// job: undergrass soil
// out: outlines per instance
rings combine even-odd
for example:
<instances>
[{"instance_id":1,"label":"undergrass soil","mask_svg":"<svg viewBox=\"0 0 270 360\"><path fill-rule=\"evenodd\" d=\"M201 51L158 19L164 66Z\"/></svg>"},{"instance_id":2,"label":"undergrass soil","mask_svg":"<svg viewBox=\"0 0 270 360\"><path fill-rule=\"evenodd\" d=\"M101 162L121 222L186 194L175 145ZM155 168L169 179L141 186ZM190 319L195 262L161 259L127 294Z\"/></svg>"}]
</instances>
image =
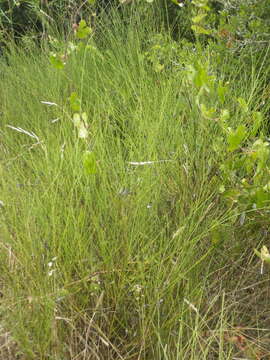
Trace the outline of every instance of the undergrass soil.
<instances>
[{"instance_id":1,"label":"undergrass soil","mask_svg":"<svg viewBox=\"0 0 270 360\"><path fill-rule=\"evenodd\" d=\"M261 95L270 72L266 57L260 57L245 48L237 54L228 48L221 56L217 48L194 46L192 51L184 42L178 56L184 64L172 63L157 73L147 54L156 30L135 18L127 24L115 21L119 25L101 29L98 36L90 40L91 51L70 55L63 70L54 69L49 60L49 44L43 50L30 43L28 48L11 48L6 58L1 59L0 112L0 217L0 273L1 359L51 359L56 360L115 359L134 360L144 359L197 360L270 359L269 286L269 271L266 264L262 273L260 260L254 256L253 248L269 242L268 227L239 221L235 212L222 201L218 185L218 161L212 145L221 132L214 121L202 118L196 99L196 91L186 80L186 68L199 60L220 80L228 82L229 92L222 106L234 114L238 96L247 99L251 108L259 107L262 101ZM80 110L88 116L88 139L80 139L73 123L69 97L75 91L81 100ZM95 172L88 174L83 163L83 155L87 149L95 156ZM169 36L163 33L167 44L174 44ZM215 238L216 229L221 230L222 236ZM232 126L239 122L235 115Z\"/></svg>"}]
</instances>

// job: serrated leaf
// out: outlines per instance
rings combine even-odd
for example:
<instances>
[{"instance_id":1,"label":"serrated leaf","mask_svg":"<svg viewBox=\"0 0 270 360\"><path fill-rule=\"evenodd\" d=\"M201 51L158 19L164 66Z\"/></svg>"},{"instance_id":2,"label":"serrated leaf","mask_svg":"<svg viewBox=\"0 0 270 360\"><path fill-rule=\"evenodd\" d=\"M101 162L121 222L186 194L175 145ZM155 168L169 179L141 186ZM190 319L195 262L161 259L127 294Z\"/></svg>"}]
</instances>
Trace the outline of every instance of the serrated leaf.
<instances>
[{"instance_id":1,"label":"serrated leaf","mask_svg":"<svg viewBox=\"0 0 270 360\"><path fill-rule=\"evenodd\" d=\"M96 159L95 154L91 151L86 151L83 155L83 164L85 172L90 175L93 174L95 174L97 172L96 163Z\"/></svg>"}]
</instances>

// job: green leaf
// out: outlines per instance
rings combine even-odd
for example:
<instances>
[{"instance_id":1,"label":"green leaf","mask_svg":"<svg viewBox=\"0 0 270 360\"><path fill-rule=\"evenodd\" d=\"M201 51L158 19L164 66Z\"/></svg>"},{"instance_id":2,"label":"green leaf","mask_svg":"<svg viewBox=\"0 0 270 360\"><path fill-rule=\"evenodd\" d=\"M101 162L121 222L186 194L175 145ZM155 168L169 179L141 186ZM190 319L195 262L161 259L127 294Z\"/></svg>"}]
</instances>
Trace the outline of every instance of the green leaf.
<instances>
[{"instance_id":1,"label":"green leaf","mask_svg":"<svg viewBox=\"0 0 270 360\"><path fill-rule=\"evenodd\" d=\"M155 72L159 73L163 71L164 69L164 65L159 63L158 63L154 65L154 68Z\"/></svg>"},{"instance_id":2,"label":"green leaf","mask_svg":"<svg viewBox=\"0 0 270 360\"><path fill-rule=\"evenodd\" d=\"M222 105L225 101L225 96L228 91L228 88L225 86L223 86L222 82L219 82L217 89L218 96L220 101L221 101Z\"/></svg>"},{"instance_id":3,"label":"green leaf","mask_svg":"<svg viewBox=\"0 0 270 360\"><path fill-rule=\"evenodd\" d=\"M64 63L60 56L61 55L53 54L52 54L49 59L51 64L55 69L60 70L58 69L63 69L65 64Z\"/></svg>"},{"instance_id":4,"label":"green leaf","mask_svg":"<svg viewBox=\"0 0 270 360\"><path fill-rule=\"evenodd\" d=\"M207 65L203 65L203 64L198 63L194 65L196 66L190 65L188 65L188 70L187 74L189 81L191 81L198 89L203 88L203 87L207 89L209 84L211 83L211 78L208 76L207 71Z\"/></svg>"},{"instance_id":5,"label":"green leaf","mask_svg":"<svg viewBox=\"0 0 270 360\"><path fill-rule=\"evenodd\" d=\"M216 111L215 108L211 107L213 108L207 108L205 104L201 104L200 106L201 112L203 117L207 119L213 119L214 116Z\"/></svg>"},{"instance_id":6,"label":"green leaf","mask_svg":"<svg viewBox=\"0 0 270 360\"><path fill-rule=\"evenodd\" d=\"M230 118L230 114L228 109L222 109L221 112L220 117L220 121L225 125L227 120Z\"/></svg>"},{"instance_id":7,"label":"green leaf","mask_svg":"<svg viewBox=\"0 0 270 360\"><path fill-rule=\"evenodd\" d=\"M69 98L70 105L72 110L75 112L79 112L81 108L81 103L80 98L79 98L77 93L76 92L72 92Z\"/></svg>"},{"instance_id":8,"label":"green leaf","mask_svg":"<svg viewBox=\"0 0 270 360\"><path fill-rule=\"evenodd\" d=\"M252 136L256 136L257 133L261 126L263 122L263 116L261 112L254 112L253 115L253 125L251 133Z\"/></svg>"},{"instance_id":9,"label":"green leaf","mask_svg":"<svg viewBox=\"0 0 270 360\"><path fill-rule=\"evenodd\" d=\"M266 246L264 246L262 247L260 252L256 249L254 249L255 254L263 261L267 261L265 262L270 263L270 255L269 251Z\"/></svg>"},{"instance_id":10,"label":"green leaf","mask_svg":"<svg viewBox=\"0 0 270 360\"><path fill-rule=\"evenodd\" d=\"M241 109L243 110L243 112L247 113L249 109L248 110L248 105L245 100L244 98L239 97L237 100Z\"/></svg>"},{"instance_id":11,"label":"green leaf","mask_svg":"<svg viewBox=\"0 0 270 360\"><path fill-rule=\"evenodd\" d=\"M94 174L97 172L96 162L96 158L94 153L91 151L86 151L83 155L83 164L85 172L89 175Z\"/></svg>"},{"instance_id":12,"label":"green leaf","mask_svg":"<svg viewBox=\"0 0 270 360\"><path fill-rule=\"evenodd\" d=\"M90 35L92 31L92 29L91 28L87 26L86 21L82 19L80 22L76 32L76 37L79 39L84 39Z\"/></svg>"},{"instance_id":13,"label":"green leaf","mask_svg":"<svg viewBox=\"0 0 270 360\"><path fill-rule=\"evenodd\" d=\"M194 5L199 8L204 9L206 11L210 11L210 9L208 5L208 0L193 0L192 3Z\"/></svg>"},{"instance_id":14,"label":"green leaf","mask_svg":"<svg viewBox=\"0 0 270 360\"><path fill-rule=\"evenodd\" d=\"M196 34L202 34L209 35L211 34L211 30L210 30L198 25L192 25L191 28Z\"/></svg>"},{"instance_id":15,"label":"green leaf","mask_svg":"<svg viewBox=\"0 0 270 360\"><path fill-rule=\"evenodd\" d=\"M255 193L255 201L257 208L261 208L265 206L269 201L269 195L263 188L259 188Z\"/></svg>"},{"instance_id":16,"label":"green leaf","mask_svg":"<svg viewBox=\"0 0 270 360\"><path fill-rule=\"evenodd\" d=\"M196 16L192 18L192 22L195 24L197 24L201 22L207 15L207 13L203 13L199 14Z\"/></svg>"},{"instance_id":17,"label":"green leaf","mask_svg":"<svg viewBox=\"0 0 270 360\"><path fill-rule=\"evenodd\" d=\"M239 125L235 132L234 130L233 132L231 129L227 136L228 147L228 151L232 152L233 151L239 148L240 144L242 143L246 136L246 129L244 125Z\"/></svg>"}]
</instances>

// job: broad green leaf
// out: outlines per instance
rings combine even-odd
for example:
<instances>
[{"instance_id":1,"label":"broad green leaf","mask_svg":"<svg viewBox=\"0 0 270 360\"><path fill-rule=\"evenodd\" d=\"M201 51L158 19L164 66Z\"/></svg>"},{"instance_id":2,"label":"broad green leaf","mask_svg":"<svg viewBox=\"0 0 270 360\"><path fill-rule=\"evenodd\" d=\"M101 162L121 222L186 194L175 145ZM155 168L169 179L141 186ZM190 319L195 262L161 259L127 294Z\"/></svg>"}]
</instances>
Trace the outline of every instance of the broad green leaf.
<instances>
[{"instance_id":1,"label":"broad green leaf","mask_svg":"<svg viewBox=\"0 0 270 360\"><path fill-rule=\"evenodd\" d=\"M196 16L192 18L192 22L195 24L197 24L201 22L207 15L207 13L203 13L199 14Z\"/></svg>"},{"instance_id":2,"label":"broad green leaf","mask_svg":"<svg viewBox=\"0 0 270 360\"><path fill-rule=\"evenodd\" d=\"M191 28L196 34L202 34L209 35L211 34L211 30L210 30L198 25L192 25Z\"/></svg>"},{"instance_id":3,"label":"broad green leaf","mask_svg":"<svg viewBox=\"0 0 270 360\"><path fill-rule=\"evenodd\" d=\"M255 201L257 208L261 208L265 206L268 201L269 203L269 193L265 192L263 188L260 188L256 191L255 196Z\"/></svg>"},{"instance_id":4,"label":"broad green leaf","mask_svg":"<svg viewBox=\"0 0 270 360\"><path fill-rule=\"evenodd\" d=\"M189 65L187 75L189 80L198 88L200 88L207 83L207 76L206 69L200 64L196 64L196 67L192 65Z\"/></svg>"},{"instance_id":5,"label":"broad green leaf","mask_svg":"<svg viewBox=\"0 0 270 360\"><path fill-rule=\"evenodd\" d=\"M217 88L217 91L219 99L222 102L220 103L224 103L225 101L225 96L228 91L227 87L225 86L223 86L222 82L219 82L219 84Z\"/></svg>"},{"instance_id":6,"label":"broad green leaf","mask_svg":"<svg viewBox=\"0 0 270 360\"><path fill-rule=\"evenodd\" d=\"M70 105L72 110L75 112L79 112L81 108L81 103L80 98L79 98L77 93L76 92L72 92L69 98Z\"/></svg>"},{"instance_id":7,"label":"broad green leaf","mask_svg":"<svg viewBox=\"0 0 270 360\"><path fill-rule=\"evenodd\" d=\"M206 11L210 11L210 9L208 5L208 0L193 0L192 3L194 5L199 8L204 9Z\"/></svg>"},{"instance_id":8,"label":"broad green leaf","mask_svg":"<svg viewBox=\"0 0 270 360\"><path fill-rule=\"evenodd\" d=\"M80 22L76 32L76 37L79 39L84 39L90 35L92 31L92 29L91 28L87 26L86 21L82 19Z\"/></svg>"},{"instance_id":9,"label":"broad green leaf","mask_svg":"<svg viewBox=\"0 0 270 360\"><path fill-rule=\"evenodd\" d=\"M90 174L95 174L97 171L96 163L96 159L95 154L91 151L86 151L83 155L83 165L85 170L87 174L92 175Z\"/></svg>"},{"instance_id":10,"label":"broad green leaf","mask_svg":"<svg viewBox=\"0 0 270 360\"><path fill-rule=\"evenodd\" d=\"M201 104L200 106L202 115L203 117L208 119L212 119L215 114L216 111L215 108L211 107L213 108L207 108L205 104Z\"/></svg>"},{"instance_id":11,"label":"broad green leaf","mask_svg":"<svg viewBox=\"0 0 270 360\"><path fill-rule=\"evenodd\" d=\"M88 37L91 33L92 31L90 27L87 27L83 29L78 29L76 33L76 37L79 39L84 39Z\"/></svg>"},{"instance_id":12,"label":"broad green leaf","mask_svg":"<svg viewBox=\"0 0 270 360\"><path fill-rule=\"evenodd\" d=\"M243 111L243 112L247 113L249 109L248 110L248 105L244 98L240 97L237 99L237 100L240 106L240 107Z\"/></svg>"},{"instance_id":13,"label":"broad green leaf","mask_svg":"<svg viewBox=\"0 0 270 360\"><path fill-rule=\"evenodd\" d=\"M270 191L270 182L269 182L263 187L264 191L265 191L269 193Z\"/></svg>"},{"instance_id":14,"label":"broad green leaf","mask_svg":"<svg viewBox=\"0 0 270 360\"><path fill-rule=\"evenodd\" d=\"M83 19L82 19L79 24L79 28L81 29L85 29L83 28L87 27L86 21Z\"/></svg>"},{"instance_id":15,"label":"broad green leaf","mask_svg":"<svg viewBox=\"0 0 270 360\"><path fill-rule=\"evenodd\" d=\"M54 54L52 55L51 55L49 59L52 66L56 69L63 69L65 64L64 63L60 56L61 55Z\"/></svg>"},{"instance_id":16,"label":"broad green leaf","mask_svg":"<svg viewBox=\"0 0 270 360\"><path fill-rule=\"evenodd\" d=\"M239 125L237 129L234 131L230 130L230 131L227 136L228 147L228 151L232 152L233 151L239 148L240 144L242 143L246 136L246 129L244 125Z\"/></svg>"},{"instance_id":17,"label":"broad green leaf","mask_svg":"<svg viewBox=\"0 0 270 360\"><path fill-rule=\"evenodd\" d=\"M229 109L222 109L220 117L220 119L222 123L226 123L226 121L230 118L230 114L228 110Z\"/></svg>"},{"instance_id":18,"label":"broad green leaf","mask_svg":"<svg viewBox=\"0 0 270 360\"><path fill-rule=\"evenodd\" d=\"M159 73L163 71L164 69L164 65L159 63L158 63L156 64L155 64L154 68L155 72Z\"/></svg>"}]
</instances>

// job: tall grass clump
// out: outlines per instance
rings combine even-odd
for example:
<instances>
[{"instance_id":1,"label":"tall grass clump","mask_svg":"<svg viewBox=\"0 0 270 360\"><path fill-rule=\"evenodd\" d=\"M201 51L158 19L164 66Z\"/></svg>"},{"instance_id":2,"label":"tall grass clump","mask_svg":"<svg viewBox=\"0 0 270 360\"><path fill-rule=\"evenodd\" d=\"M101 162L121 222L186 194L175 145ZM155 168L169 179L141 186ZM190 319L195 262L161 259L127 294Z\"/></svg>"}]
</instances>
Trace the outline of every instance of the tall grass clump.
<instances>
[{"instance_id":1,"label":"tall grass clump","mask_svg":"<svg viewBox=\"0 0 270 360\"><path fill-rule=\"evenodd\" d=\"M259 165L268 169L267 125L269 88L269 69L268 52L258 56L248 49L240 53L211 42L205 47L185 41L176 41L151 21L149 9L141 15L131 12L124 22L116 11L103 20L95 32L90 33L82 22L75 37L64 41L51 37L42 51L30 42L27 49L11 47L1 64L0 111L1 160L0 167L1 324L10 341L8 354L3 352L3 358L38 359L208 359L259 358L269 352L269 329L266 300L269 276L266 263L261 272L261 261L253 255L253 248L268 244L268 182L254 171Z\"/></svg>"}]
</instances>

